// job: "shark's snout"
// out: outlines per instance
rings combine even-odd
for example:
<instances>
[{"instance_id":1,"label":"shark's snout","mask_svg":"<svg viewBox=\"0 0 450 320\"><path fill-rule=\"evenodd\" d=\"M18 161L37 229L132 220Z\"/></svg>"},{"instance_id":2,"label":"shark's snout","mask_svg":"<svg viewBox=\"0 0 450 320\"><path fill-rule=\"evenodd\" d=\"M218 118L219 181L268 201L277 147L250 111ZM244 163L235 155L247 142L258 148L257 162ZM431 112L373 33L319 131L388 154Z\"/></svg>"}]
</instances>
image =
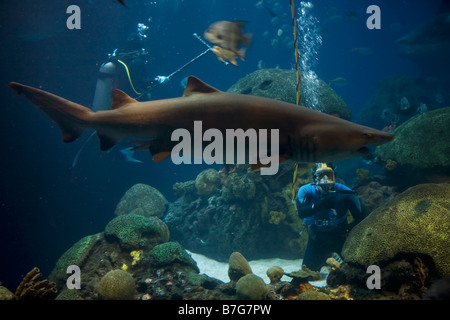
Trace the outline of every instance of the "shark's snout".
<instances>
[{"instance_id":1,"label":"shark's snout","mask_svg":"<svg viewBox=\"0 0 450 320\"><path fill-rule=\"evenodd\" d=\"M369 145L378 145L386 143L394 139L394 134L377 130L376 132L368 132L364 133L364 139L366 140L366 144Z\"/></svg>"}]
</instances>

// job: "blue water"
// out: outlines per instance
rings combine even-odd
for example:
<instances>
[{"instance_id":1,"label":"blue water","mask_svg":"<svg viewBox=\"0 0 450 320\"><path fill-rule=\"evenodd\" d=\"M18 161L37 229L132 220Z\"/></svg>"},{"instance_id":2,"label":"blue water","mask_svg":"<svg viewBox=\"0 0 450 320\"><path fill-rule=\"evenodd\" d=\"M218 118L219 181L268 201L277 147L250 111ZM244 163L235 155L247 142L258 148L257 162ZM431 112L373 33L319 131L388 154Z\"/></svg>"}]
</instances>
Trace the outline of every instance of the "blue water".
<instances>
[{"instance_id":1,"label":"blue water","mask_svg":"<svg viewBox=\"0 0 450 320\"><path fill-rule=\"evenodd\" d=\"M157 187L169 200L174 200L172 186L175 182L193 179L205 167L199 166L175 166L169 160L155 165L147 152L137 155L144 164L125 162L118 150L108 153L99 151L96 139L88 144L75 168L70 167L75 155L85 140L86 136L71 144L63 144L58 128L43 114L22 97L15 96L7 86L8 82L15 81L41 88L87 106L91 106L99 67L113 50L124 45L129 33L135 32L137 23L144 23L151 28L144 46L150 52L145 70L149 77L170 74L205 50L205 46L193 36L193 32L201 35L210 24L218 20L247 20L246 31L253 33L253 42L244 62L239 61L239 67L223 64L210 52L152 92L152 99L176 97L182 94L181 80L191 74L222 90L226 90L238 80L257 69L260 61L267 67L294 68L293 47L282 43L272 46L270 41L275 39L279 28L292 31L289 1L264 1L279 17L275 22L267 9L256 7L257 0L127 0L128 9L111 0L73 0L67 1L3 0L0 5L0 33L2 46L0 94L3 98L0 130L2 139L0 163L0 281L13 290L24 275L36 265L47 276L62 253L83 236L100 232L114 216L114 209L124 192L136 183L145 183ZM402 74L415 77L420 75L420 70L414 62L399 54L395 41L434 14L441 1L405 0L323 0L314 2L313 13L321 23L322 42L314 69L318 76L326 81L339 77L347 79L348 85L335 88L352 110L355 117L369 98L379 80L394 74ZM366 26L366 8L375 3L381 8L381 30L368 30ZM81 8L81 30L66 29L66 8L73 3ZM123 78L118 86L133 97L133 91ZM370 53L359 52L354 48L369 48ZM354 14L352 20L345 17L350 13Z\"/></svg>"}]
</instances>

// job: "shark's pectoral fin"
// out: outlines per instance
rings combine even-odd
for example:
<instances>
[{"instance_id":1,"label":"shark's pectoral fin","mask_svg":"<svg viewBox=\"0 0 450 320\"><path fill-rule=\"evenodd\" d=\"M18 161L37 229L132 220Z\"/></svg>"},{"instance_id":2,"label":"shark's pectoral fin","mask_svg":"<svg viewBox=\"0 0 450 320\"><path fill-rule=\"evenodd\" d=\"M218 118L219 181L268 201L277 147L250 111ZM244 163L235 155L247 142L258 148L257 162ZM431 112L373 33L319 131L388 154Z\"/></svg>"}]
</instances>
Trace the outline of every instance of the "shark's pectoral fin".
<instances>
[{"instance_id":1,"label":"shark's pectoral fin","mask_svg":"<svg viewBox=\"0 0 450 320\"><path fill-rule=\"evenodd\" d=\"M257 163L255 164L251 164L251 171L258 171L262 168L266 168L271 166L274 159L272 157L268 157L263 159L258 159ZM279 155L277 161L278 159L278 163L280 163L286 161L288 158L289 160L289 155L286 153Z\"/></svg>"},{"instance_id":2,"label":"shark's pectoral fin","mask_svg":"<svg viewBox=\"0 0 450 320\"><path fill-rule=\"evenodd\" d=\"M100 142L100 148L103 152L104 151L111 149L114 145L118 143L119 140L117 139L100 132L97 131L97 134L99 138Z\"/></svg>"},{"instance_id":3,"label":"shark's pectoral fin","mask_svg":"<svg viewBox=\"0 0 450 320\"><path fill-rule=\"evenodd\" d=\"M132 143L136 145L132 150L149 150L152 156L154 162L158 163L166 159L171 156L171 152L170 150L169 152L167 147L162 141L157 139L156 139L151 140L135 141Z\"/></svg>"},{"instance_id":4,"label":"shark's pectoral fin","mask_svg":"<svg viewBox=\"0 0 450 320\"><path fill-rule=\"evenodd\" d=\"M169 151L162 151L164 152L160 152L152 156L154 161L155 162L157 163L162 161L166 159L171 156L171 152Z\"/></svg>"}]
</instances>

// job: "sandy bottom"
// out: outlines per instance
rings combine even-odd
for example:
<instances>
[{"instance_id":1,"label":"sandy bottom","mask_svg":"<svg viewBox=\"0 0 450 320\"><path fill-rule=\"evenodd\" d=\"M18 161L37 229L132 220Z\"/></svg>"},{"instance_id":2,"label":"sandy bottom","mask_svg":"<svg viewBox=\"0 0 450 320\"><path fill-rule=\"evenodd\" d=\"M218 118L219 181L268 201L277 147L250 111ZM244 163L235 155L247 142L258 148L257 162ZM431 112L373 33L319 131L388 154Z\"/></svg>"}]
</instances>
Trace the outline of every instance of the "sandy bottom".
<instances>
[{"instance_id":1,"label":"sandy bottom","mask_svg":"<svg viewBox=\"0 0 450 320\"><path fill-rule=\"evenodd\" d=\"M292 260L274 258L269 259L264 259L249 261L253 273L263 279L268 284L270 281L266 274L267 269L273 266L279 266L287 273L299 270L302 266L302 259ZM228 276L228 263L216 261L200 254L189 252L192 257L197 263L200 270L200 274L205 274L213 278L215 278L224 282L229 282L230 280ZM283 275L282 281L289 281L293 279Z\"/></svg>"}]
</instances>

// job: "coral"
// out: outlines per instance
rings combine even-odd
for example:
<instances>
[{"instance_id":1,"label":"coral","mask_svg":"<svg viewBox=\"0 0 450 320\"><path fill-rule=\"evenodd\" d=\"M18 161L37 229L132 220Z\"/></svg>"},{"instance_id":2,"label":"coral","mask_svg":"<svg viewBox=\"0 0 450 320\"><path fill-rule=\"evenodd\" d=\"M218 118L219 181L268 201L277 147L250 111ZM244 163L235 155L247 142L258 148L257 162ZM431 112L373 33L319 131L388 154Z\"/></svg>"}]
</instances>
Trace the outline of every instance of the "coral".
<instances>
[{"instance_id":1,"label":"coral","mask_svg":"<svg viewBox=\"0 0 450 320\"><path fill-rule=\"evenodd\" d=\"M274 267L270 267L266 272L267 275L270 280L270 283L273 285L277 284L283 276L284 275L284 271L281 267L277 266L272 266Z\"/></svg>"},{"instance_id":2,"label":"coral","mask_svg":"<svg viewBox=\"0 0 450 320\"><path fill-rule=\"evenodd\" d=\"M356 190L362 206L363 212L366 215L373 211L374 209L387 202L391 200L398 194L395 190L395 187L389 186L385 186L376 181L366 181L364 185L360 185Z\"/></svg>"},{"instance_id":3,"label":"coral","mask_svg":"<svg viewBox=\"0 0 450 320\"><path fill-rule=\"evenodd\" d=\"M176 196L180 196L188 194L194 194L196 190L195 183L195 181L193 180L188 180L190 181L182 182L177 182L173 185L173 189L174 193Z\"/></svg>"},{"instance_id":4,"label":"coral","mask_svg":"<svg viewBox=\"0 0 450 320\"><path fill-rule=\"evenodd\" d=\"M142 300L151 300L152 298L150 294L144 294L141 299Z\"/></svg>"},{"instance_id":5,"label":"coral","mask_svg":"<svg viewBox=\"0 0 450 320\"><path fill-rule=\"evenodd\" d=\"M237 200L246 201L252 200L255 196L256 192L256 187L254 182L249 178L247 174L245 175L241 175L235 172L229 175L222 190L222 197L224 200L229 202Z\"/></svg>"},{"instance_id":6,"label":"coral","mask_svg":"<svg viewBox=\"0 0 450 320\"><path fill-rule=\"evenodd\" d=\"M365 169L360 168L356 170L357 177L357 181L360 183L364 181L368 178L370 171Z\"/></svg>"},{"instance_id":7,"label":"coral","mask_svg":"<svg viewBox=\"0 0 450 320\"><path fill-rule=\"evenodd\" d=\"M321 279L320 278L320 273L316 271L311 270L305 266L303 266L302 269L294 272L288 273L286 273L287 276L293 278L292 282L295 286L301 283L305 283L309 281L313 281Z\"/></svg>"},{"instance_id":8,"label":"coral","mask_svg":"<svg viewBox=\"0 0 450 320\"><path fill-rule=\"evenodd\" d=\"M334 289L330 289L330 296L331 296L333 300L355 300L351 297L350 292L350 286L348 285L342 285Z\"/></svg>"},{"instance_id":9,"label":"coral","mask_svg":"<svg viewBox=\"0 0 450 320\"><path fill-rule=\"evenodd\" d=\"M262 69L254 72L241 79L229 88L228 92L247 94L275 99L296 104L296 73L294 70L272 69ZM309 102L312 100L310 96L311 92L306 89L307 83L302 81L300 89L301 93L301 105L311 108L313 107L323 112L330 114L335 114L342 118L349 120L353 117L350 109L341 98L337 95L335 91L319 78L319 84L317 92L313 92L318 96L318 103L314 106Z\"/></svg>"},{"instance_id":10,"label":"coral","mask_svg":"<svg viewBox=\"0 0 450 320\"><path fill-rule=\"evenodd\" d=\"M230 255L229 262L228 275L231 281L237 281L242 277L253 272L248 262L242 254L238 252L234 252Z\"/></svg>"},{"instance_id":11,"label":"coral","mask_svg":"<svg viewBox=\"0 0 450 320\"><path fill-rule=\"evenodd\" d=\"M121 215L115 218L108 223L105 229L105 237L110 241L117 241L123 249L128 251L135 250L139 250L142 248L150 249L157 244L163 243L169 240L169 230L165 223L158 218L154 217L145 217L141 215L131 214Z\"/></svg>"},{"instance_id":12,"label":"coral","mask_svg":"<svg viewBox=\"0 0 450 320\"><path fill-rule=\"evenodd\" d=\"M417 269L417 273L420 280L421 286L424 287L427 276L424 267L424 265L420 257L416 257L414 261L414 263Z\"/></svg>"},{"instance_id":13,"label":"coral","mask_svg":"<svg viewBox=\"0 0 450 320\"><path fill-rule=\"evenodd\" d=\"M302 220L298 217L296 207L292 200L292 163L283 163L282 170L278 176L269 178L262 176L258 173L248 172L248 166L242 165L227 177L222 186L222 192L216 192L207 198L193 194L180 196L177 200L169 204L168 211L164 219L171 231L171 240L180 242L185 248L221 261L227 261L233 251L240 251L246 258L257 259L275 255L281 258L294 259L304 254L308 237L306 232L300 233L304 228ZM311 179L311 172L303 164L299 166L297 183ZM281 213L277 217L275 212L282 212L285 216L284 220ZM269 220L279 225L271 225Z\"/></svg>"},{"instance_id":14,"label":"coral","mask_svg":"<svg viewBox=\"0 0 450 320\"><path fill-rule=\"evenodd\" d=\"M214 192L220 185L221 181L220 176L218 171L214 169L208 169L204 171L203 171L199 174L197 176L195 180L195 185L197 192L198 195L201 195L208 196Z\"/></svg>"},{"instance_id":15,"label":"coral","mask_svg":"<svg viewBox=\"0 0 450 320\"><path fill-rule=\"evenodd\" d=\"M0 301L7 300L13 300L14 298L14 294L5 287L1 286L0 287Z\"/></svg>"},{"instance_id":16,"label":"coral","mask_svg":"<svg viewBox=\"0 0 450 320\"><path fill-rule=\"evenodd\" d=\"M393 163L388 164L388 159L397 163L396 169L389 173L393 175L398 172L399 179L411 179L415 175L419 176L418 181L424 182L428 181L420 177L426 174L435 174L439 172L448 173L450 166L450 139L445 137L450 137L450 107L430 111L423 115L417 115L402 124L395 129L395 138L392 142L377 147L375 152L377 156L378 161L392 169ZM414 180L413 184L418 184Z\"/></svg>"},{"instance_id":17,"label":"coral","mask_svg":"<svg viewBox=\"0 0 450 320\"><path fill-rule=\"evenodd\" d=\"M60 293L59 293L55 299L56 300L83 300L79 293L80 290L78 290L68 289L67 287L63 287L63 288Z\"/></svg>"},{"instance_id":18,"label":"coral","mask_svg":"<svg viewBox=\"0 0 450 320\"><path fill-rule=\"evenodd\" d=\"M270 215L269 223L271 224L278 225L284 220L285 220L286 216L283 212L279 211L270 211L269 215Z\"/></svg>"},{"instance_id":19,"label":"coral","mask_svg":"<svg viewBox=\"0 0 450 320\"><path fill-rule=\"evenodd\" d=\"M386 160L385 169L389 171L390 171L394 170L397 166L397 162L393 160L389 159Z\"/></svg>"},{"instance_id":20,"label":"coral","mask_svg":"<svg viewBox=\"0 0 450 320\"><path fill-rule=\"evenodd\" d=\"M122 270L112 270L104 275L100 281L98 285L98 291L102 297L106 300L130 300L133 296L135 289L135 281L131 275L127 272Z\"/></svg>"},{"instance_id":21,"label":"coral","mask_svg":"<svg viewBox=\"0 0 450 320\"><path fill-rule=\"evenodd\" d=\"M19 300L43 300L48 299L57 293L56 285L57 284L48 280L37 281L42 275L40 272L39 268L35 267L24 277L22 281L17 288L14 295L14 299Z\"/></svg>"},{"instance_id":22,"label":"coral","mask_svg":"<svg viewBox=\"0 0 450 320\"><path fill-rule=\"evenodd\" d=\"M57 283L57 287L59 288L65 284L65 280L67 276L67 267L71 265L76 265L81 266L84 262L89 256L95 244L103 237L101 233L91 235L84 237L78 241L61 256L56 263L55 267L52 271L49 276L49 280L53 281Z\"/></svg>"},{"instance_id":23,"label":"coral","mask_svg":"<svg viewBox=\"0 0 450 320\"><path fill-rule=\"evenodd\" d=\"M341 265L335 258L334 258L331 257L326 260L326 264L332 268L333 270L335 269L339 269Z\"/></svg>"},{"instance_id":24,"label":"coral","mask_svg":"<svg viewBox=\"0 0 450 320\"><path fill-rule=\"evenodd\" d=\"M316 291L304 291L306 292L302 292L297 298L297 300L331 300L331 298L326 294L322 292Z\"/></svg>"},{"instance_id":25,"label":"coral","mask_svg":"<svg viewBox=\"0 0 450 320\"><path fill-rule=\"evenodd\" d=\"M197 264L192 258L179 243L175 242L168 242L155 246L149 253L149 259L152 265L159 267L167 266L176 263L185 265L189 266L198 272Z\"/></svg>"},{"instance_id":26,"label":"coral","mask_svg":"<svg viewBox=\"0 0 450 320\"><path fill-rule=\"evenodd\" d=\"M133 261L132 260L132 265L136 265L140 260L143 253L143 251L141 250L132 250L134 251L130 252L130 256L132 257Z\"/></svg>"},{"instance_id":27,"label":"coral","mask_svg":"<svg viewBox=\"0 0 450 320\"><path fill-rule=\"evenodd\" d=\"M400 253L414 253L431 257L435 264L437 271L441 276L450 275L450 262L448 258L448 235L450 231L450 225L447 215L442 213L450 207L450 184L422 184L410 188L376 209L362 221L351 230L342 250L342 256L344 261L366 266L380 263L392 259Z\"/></svg>"},{"instance_id":28,"label":"coral","mask_svg":"<svg viewBox=\"0 0 450 320\"><path fill-rule=\"evenodd\" d=\"M116 215L136 214L148 217L155 216L159 218L163 217L166 211L168 202L164 196L156 189L148 185L142 184L135 184L124 194L117 206L115 212Z\"/></svg>"},{"instance_id":29,"label":"coral","mask_svg":"<svg viewBox=\"0 0 450 320\"><path fill-rule=\"evenodd\" d=\"M269 292L267 286L263 280L259 277L253 274L247 274L239 279L236 284L236 293L238 298L242 300L261 300L266 299Z\"/></svg>"}]
</instances>

